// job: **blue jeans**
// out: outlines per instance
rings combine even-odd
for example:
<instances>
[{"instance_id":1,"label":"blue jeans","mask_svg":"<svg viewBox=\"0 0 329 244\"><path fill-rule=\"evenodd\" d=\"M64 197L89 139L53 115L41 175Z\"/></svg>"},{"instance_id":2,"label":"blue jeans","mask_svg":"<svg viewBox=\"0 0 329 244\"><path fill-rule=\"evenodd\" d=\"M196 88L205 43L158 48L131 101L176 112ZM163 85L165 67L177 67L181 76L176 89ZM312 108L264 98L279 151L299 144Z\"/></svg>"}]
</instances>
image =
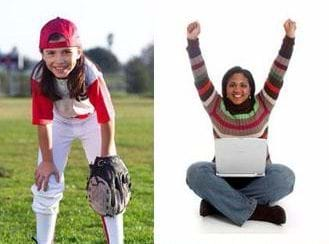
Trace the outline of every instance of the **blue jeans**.
<instances>
[{"instance_id":1,"label":"blue jeans","mask_svg":"<svg viewBox=\"0 0 329 244\"><path fill-rule=\"evenodd\" d=\"M215 164L208 162L199 162L192 165L188 168L186 181L188 185L197 195L211 204L220 212L228 218L234 223L240 226L253 214L257 204L268 204L279 200L293 191L293 189L295 178L293 171L284 165L276 164L267 165L266 170L266 175L263 177L247 179L245 178L223 178L216 175Z\"/></svg>"}]
</instances>

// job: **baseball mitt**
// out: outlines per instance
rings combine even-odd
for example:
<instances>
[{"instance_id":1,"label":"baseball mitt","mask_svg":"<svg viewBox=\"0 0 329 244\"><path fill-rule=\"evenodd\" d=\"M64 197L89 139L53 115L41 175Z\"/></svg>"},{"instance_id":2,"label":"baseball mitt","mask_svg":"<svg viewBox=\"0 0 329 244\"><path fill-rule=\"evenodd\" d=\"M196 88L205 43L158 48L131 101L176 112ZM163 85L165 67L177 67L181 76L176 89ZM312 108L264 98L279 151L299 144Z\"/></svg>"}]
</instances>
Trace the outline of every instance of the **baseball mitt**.
<instances>
[{"instance_id":1,"label":"baseball mitt","mask_svg":"<svg viewBox=\"0 0 329 244\"><path fill-rule=\"evenodd\" d=\"M107 157L96 157L94 164L89 165L90 169L90 174L87 180L87 196L90 206L99 214L103 216L110 216L112 217L118 214L123 212L127 206L131 196L131 186L130 177L127 169L124 163L119 156L111 156Z\"/></svg>"}]
</instances>

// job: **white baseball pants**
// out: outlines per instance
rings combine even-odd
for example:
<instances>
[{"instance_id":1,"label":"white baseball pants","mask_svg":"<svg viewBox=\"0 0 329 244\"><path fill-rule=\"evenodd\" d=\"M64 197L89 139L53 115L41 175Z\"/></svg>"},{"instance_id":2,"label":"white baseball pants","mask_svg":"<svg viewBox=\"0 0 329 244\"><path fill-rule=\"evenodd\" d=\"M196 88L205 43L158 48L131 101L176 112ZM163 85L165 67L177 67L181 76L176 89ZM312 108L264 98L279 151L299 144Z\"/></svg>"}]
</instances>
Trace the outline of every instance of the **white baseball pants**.
<instances>
[{"instance_id":1,"label":"white baseball pants","mask_svg":"<svg viewBox=\"0 0 329 244\"><path fill-rule=\"evenodd\" d=\"M37 238L40 236L45 236L44 233L48 233L44 238L48 240L38 240L38 243L51 243L54 233L56 216L59 210L59 203L62 198L65 187L64 184L64 172L67 162L72 142L75 139L79 139L82 143L87 159L89 163L93 162L96 156L99 156L100 152L101 142L100 127L97 121L96 114L94 114L85 119L65 119L54 112L54 119L52 124L53 156L53 160L60 175L60 183L56 182L54 175L50 177L47 191L42 190L38 191L36 185L32 185L31 189L33 194L33 198L32 209L37 215ZM122 213L112 218L108 217L102 218L105 236L108 243L115 244L119 244L123 243L123 226ZM38 158L38 164L42 163L42 157L41 152L39 149ZM38 223L38 222L42 222L42 219L49 219L49 222L54 222L54 224L46 223ZM46 230L44 226L48 226Z\"/></svg>"}]
</instances>

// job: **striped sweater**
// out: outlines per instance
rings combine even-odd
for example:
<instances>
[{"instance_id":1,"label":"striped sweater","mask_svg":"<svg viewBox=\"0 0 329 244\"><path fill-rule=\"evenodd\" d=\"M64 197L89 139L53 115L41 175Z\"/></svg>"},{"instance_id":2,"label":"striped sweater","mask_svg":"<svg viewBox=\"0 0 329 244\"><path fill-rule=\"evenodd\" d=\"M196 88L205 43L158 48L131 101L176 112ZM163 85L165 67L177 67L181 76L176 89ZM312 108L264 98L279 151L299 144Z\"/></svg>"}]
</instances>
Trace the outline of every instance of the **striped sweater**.
<instances>
[{"instance_id":1,"label":"striped sweater","mask_svg":"<svg viewBox=\"0 0 329 244\"><path fill-rule=\"evenodd\" d=\"M212 123L214 136L215 138L234 137L244 137L267 138L269 116L274 106L279 94L281 88L283 84L283 78L288 66L289 60L293 50L294 40L286 36L283 41L281 48L278 55L274 61L271 68L267 79L264 86L260 92L255 95L255 102L253 108L249 113L232 115L225 107L225 105L221 96L215 89L208 76L206 67L199 46L198 40L188 40L188 45L187 49L191 64L197 90L205 109L210 117Z\"/></svg>"}]
</instances>

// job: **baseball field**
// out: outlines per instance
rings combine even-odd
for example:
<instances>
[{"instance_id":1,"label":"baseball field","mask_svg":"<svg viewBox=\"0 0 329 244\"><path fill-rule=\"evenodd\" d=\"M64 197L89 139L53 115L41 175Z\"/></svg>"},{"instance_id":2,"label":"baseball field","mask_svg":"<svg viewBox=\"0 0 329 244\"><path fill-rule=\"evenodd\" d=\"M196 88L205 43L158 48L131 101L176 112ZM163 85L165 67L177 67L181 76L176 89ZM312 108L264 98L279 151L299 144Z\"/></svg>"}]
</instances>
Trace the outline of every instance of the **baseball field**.
<instances>
[{"instance_id":1,"label":"baseball field","mask_svg":"<svg viewBox=\"0 0 329 244\"><path fill-rule=\"evenodd\" d=\"M32 243L31 237L35 235L35 219L31 208L32 196L30 188L33 183L37 152L38 147L36 129L31 123L31 98L0 98L0 243ZM119 155L123 158L130 172L132 180L132 199L124 216L125 243L153 243L153 113L153 99L134 96L114 96L113 101L116 111L116 142ZM65 173L65 188L64 197L60 205L60 212L57 221L55 243L105 243L101 226L101 220L87 204L85 186L88 173L88 164L79 141L75 141L72 146L67 167Z\"/></svg>"}]
</instances>

